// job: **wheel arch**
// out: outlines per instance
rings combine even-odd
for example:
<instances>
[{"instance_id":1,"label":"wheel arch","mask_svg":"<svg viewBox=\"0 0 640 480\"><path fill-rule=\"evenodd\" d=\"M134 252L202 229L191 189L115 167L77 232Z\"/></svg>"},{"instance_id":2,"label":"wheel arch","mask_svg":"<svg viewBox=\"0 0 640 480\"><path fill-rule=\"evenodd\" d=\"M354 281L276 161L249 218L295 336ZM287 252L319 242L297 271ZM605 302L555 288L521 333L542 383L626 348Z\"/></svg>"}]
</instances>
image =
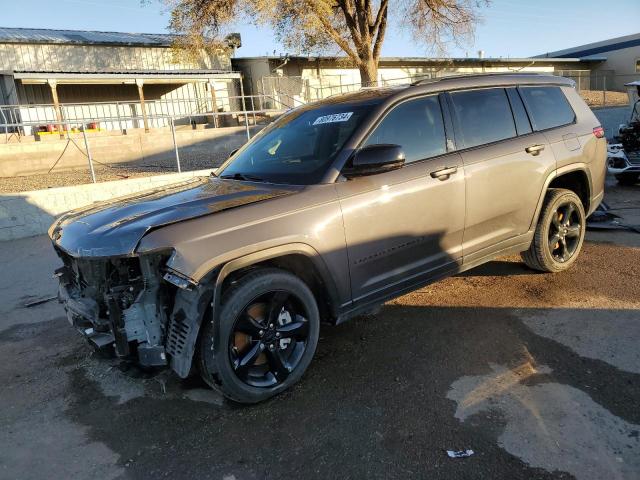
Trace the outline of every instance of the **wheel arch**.
<instances>
[{"instance_id":1,"label":"wheel arch","mask_svg":"<svg viewBox=\"0 0 640 480\"><path fill-rule=\"evenodd\" d=\"M231 282L240 278L247 273L261 267L275 267L294 274L307 284L316 298L321 317L333 321L337 318L339 306L337 289L328 269L317 251L307 244L295 243L270 248L236 258L214 268L205 274L196 287L189 290L178 290L174 307L170 317L167 336L167 350L171 357L171 367L182 378L187 377L191 370L197 346L200 328L207 312L214 315L220 308L221 300L225 290Z\"/></svg>"},{"instance_id":2,"label":"wheel arch","mask_svg":"<svg viewBox=\"0 0 640 480\"><path fill-rule=\"evenodd\" d=\"M589 212L591 197L591 190L592 190L590 178L587 170L579 169L568 171L556 176L550 183L548 188L561 188L573 191L582 201L585 212Z\"/></svg>"},{"instance_id":3,"label":"wheel arch","mask_svg":"<svg viewBox=\"0 0 640 480\"><path fill-rule=\"evenodd\" d=\"M301 278L313 292L316 297L322 318L336 319L339 307L339 299L336 285L326 265L316 250L312 247L303 243L294 243L271 248L243 256L230 261L221 266L215 276L213 305L214 309L218 307L228 283L240 277L245 273L261 267L275 267L291 273Z\"/></svg>"},{"instance_id":4,"label":"wheel arch","mask_svg":"<svg viewBox=\"0 0 640 480\"><path fill-rule=\"evenodd\" d=\"M584 207L585 213L589 214L591 205L592 182L589 170L586 164L571 164L556 170L547 177L541 192L534 216L530 225L530 231L534 230L537 224L545 198L549 189L554 188L564 188L575 192L582 201Z\"/></svg>"}]
</instances>

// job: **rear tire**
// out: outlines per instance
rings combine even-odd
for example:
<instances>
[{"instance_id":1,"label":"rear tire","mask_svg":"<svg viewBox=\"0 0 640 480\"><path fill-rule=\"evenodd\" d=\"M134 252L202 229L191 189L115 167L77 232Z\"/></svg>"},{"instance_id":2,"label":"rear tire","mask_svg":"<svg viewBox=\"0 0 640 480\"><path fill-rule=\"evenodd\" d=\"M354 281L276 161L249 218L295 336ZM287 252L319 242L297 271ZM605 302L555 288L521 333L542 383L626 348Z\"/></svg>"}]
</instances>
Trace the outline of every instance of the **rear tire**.
<instances>
[{"instance_id":1,"label":"rear tire","mask_svg":"<svg viewBox=\"0 0 640 480\"><path fill-rule=\"evenodd\" d=\"M300 379L310 363L315 352L319 335L319 313L314 295L306 284L293 274L277 269L270 268L257 270L242 277L224 293L219 313L203 323L199 348L199 369L204 381L230 399L239 403L252 404L268 399L293 385Z\"/></svg>"},{"instance_id":2,"label":"rear tire","mask_svg":"<svg viewBox=\"0 0 640 480\"><path fill-rule=\"evenodd\" d=\"M521 256L527 266L535 270L546 272L558 272L568 269L577 259L583 244L586 226L586 218L583 205L580 199L574 192L564 189L550 189L546 196L531 245Z\"/></svg>"},{"instance_id":3,"label":"rear tire","mask_svg":"<svg viewBox=\"0 0 640 480\"><path fill-rule=\"evenodd\" d=\"M636 184L640 178L640 174L639 174L633 173L635 174L619 174L615 176L618 183L623 186L632 186Z\"/></svg>"}]
</instances>

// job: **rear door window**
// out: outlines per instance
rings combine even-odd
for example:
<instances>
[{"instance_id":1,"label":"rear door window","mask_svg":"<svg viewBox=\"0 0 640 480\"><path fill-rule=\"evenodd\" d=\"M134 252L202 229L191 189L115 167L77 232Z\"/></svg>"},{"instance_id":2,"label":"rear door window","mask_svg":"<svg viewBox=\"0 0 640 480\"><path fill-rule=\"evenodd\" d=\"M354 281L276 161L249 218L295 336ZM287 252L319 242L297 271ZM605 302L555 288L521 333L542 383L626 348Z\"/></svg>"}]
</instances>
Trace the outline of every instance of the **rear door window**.
<instances>
[{"instance_id":1,"label":"rear door window","mask_svg":"<svg viewBox=\"0 0 640 480\"><path fill-rule=\"evenodd\" d=\"M575 114L560 87L548 86L532 86L519 88L530 115L535 130L544 130L570 124L575 121Z\"/></svg>"},{"instance_id":2,"label":"rear door window","mask_svg":"<svg viewBox=\"0 0 640 480\"><path fill-rule=\"evenodd\" d=\"M402 146L405 154L407 163L440 155L446 153L446 139L443 118L438 96L434 95L404 102L392 109L375 129L365 142L364 146L375 144L396 144Z\"/></svg>"},{"instance_id":3,"label":"rear door window","mask_svg":"<svg viewBox=\"0 0 640 480\"><path fill-rule=\"evenodd\" d=\"M516 129L513 116L507 95L503 88L494 88L455 92L450 93L455 113L461 133L463 143L465 148L469 148L510 138L516 137Z\"/></svg>"}]
</instances>

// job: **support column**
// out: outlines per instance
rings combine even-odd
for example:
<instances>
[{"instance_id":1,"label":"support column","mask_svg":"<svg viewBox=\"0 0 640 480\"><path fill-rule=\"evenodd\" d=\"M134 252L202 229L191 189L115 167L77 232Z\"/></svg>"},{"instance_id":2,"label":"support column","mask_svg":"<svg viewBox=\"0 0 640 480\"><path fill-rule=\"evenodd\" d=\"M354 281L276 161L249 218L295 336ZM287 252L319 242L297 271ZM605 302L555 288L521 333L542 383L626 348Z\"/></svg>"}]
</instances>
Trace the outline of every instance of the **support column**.
<instances>
[{"instance_id":1,"label":"support column","mask_svg":"<svg viewBox=\"0 0 640 480\"><path fill-rule=\"evenodd\" d=\"M215 83L213 80L209 80L209 85L211 93L212 101L212 107L213 115L214 127L218 129L217 103L217 99L215 89Z\"/></svg>"},{"instance_id":2,"label":"support column","mask_svg":"<svg viewBox=\"0 0 640 480\"><path fill-rule=\"evenodd\" d=\"M59 99L57 91L57 84L56 80L52 79L48 79L47 82L50 87L54 106L54 109L56 113L56 117L58 122L58 129L60 138L63 139L65 138L63 123L62 111L59 103Z\"/></svg>"},{"instance_id":3,"label":"support column","mask_svg":"<svg viewBox=\"0 0 640 480\"><path fill-rule=\"evenodd\" d=\"M149 128L147 114L143 89L144 80L140 79L136 79L136 84L138 88L138 91L141 108L145 133L149 133Z\"/></svg>"}]
</instances>

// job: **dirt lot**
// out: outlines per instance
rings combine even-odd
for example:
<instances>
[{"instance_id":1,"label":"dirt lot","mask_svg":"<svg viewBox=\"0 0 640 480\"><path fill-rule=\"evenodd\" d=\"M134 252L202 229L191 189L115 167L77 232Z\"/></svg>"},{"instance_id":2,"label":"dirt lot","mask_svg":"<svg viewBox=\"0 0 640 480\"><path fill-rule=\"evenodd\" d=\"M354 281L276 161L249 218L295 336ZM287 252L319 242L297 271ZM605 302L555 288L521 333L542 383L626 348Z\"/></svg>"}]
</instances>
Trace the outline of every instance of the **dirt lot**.
<instances>
[{"instance_id":1,"label":"dirt lot","mask_svg":"<svg viewBox=\"0 0 640 480\"><path fill-rule=\"evenodd\" d=\"M590 107L613 106L617 106L628 105L628 94L625 92L594 90L581 90L579 93L585 101Z\"/></svg>"},{"instance_id":2,"label":"dirt lot","mask_svg":"<svg viewBox=\"0 0 640 480\"><path fill-rule=\"evenodd\" d=\"M88 184L92 182L90 171L88 167L86 169L70 170L54 170L49 173L35 174L27 176L9 177L0 177L0 194L21 192L74 185ZM95 162L94 170L97 182L102 182L169 173L177 173L177 167L173 159L151 164L142 162L138 165L121 165ZM181 154L181 168L182 172L218 167L227 159L230 152L219 152L214 154L206 149L195 146L182 149Z\"/></svg>"},{"instance_id":3,"label":"dirt lot","mask_svg":"<svg viewBox=\"0 0 640 480\"><path fill-rule=\"evenodd\" d=\"M0 478L212 478L217 479L298 478L373 478L640 479L640 234L614 231L590 233L580 260L571 271L554 275L532 273L514 257L504 258L387 303L376 317L360 318L337 327L323 327L318 352L307 374L296 388L262 405L240 408L228 403L195 380L180 382L171 373L143 379L123 375L115 362L97 359L66 323L61 307L53 301L27 309L24 302L53 295L55 286L49 274L57 263L45 237L0 244L0 261L6 274L0 278ZM640 224L640 186L621 188L611 184L606 199L628 223ZM471 448L476 453L468 459L449 459L444 450Z\"/></svg>"}]
</instances>

